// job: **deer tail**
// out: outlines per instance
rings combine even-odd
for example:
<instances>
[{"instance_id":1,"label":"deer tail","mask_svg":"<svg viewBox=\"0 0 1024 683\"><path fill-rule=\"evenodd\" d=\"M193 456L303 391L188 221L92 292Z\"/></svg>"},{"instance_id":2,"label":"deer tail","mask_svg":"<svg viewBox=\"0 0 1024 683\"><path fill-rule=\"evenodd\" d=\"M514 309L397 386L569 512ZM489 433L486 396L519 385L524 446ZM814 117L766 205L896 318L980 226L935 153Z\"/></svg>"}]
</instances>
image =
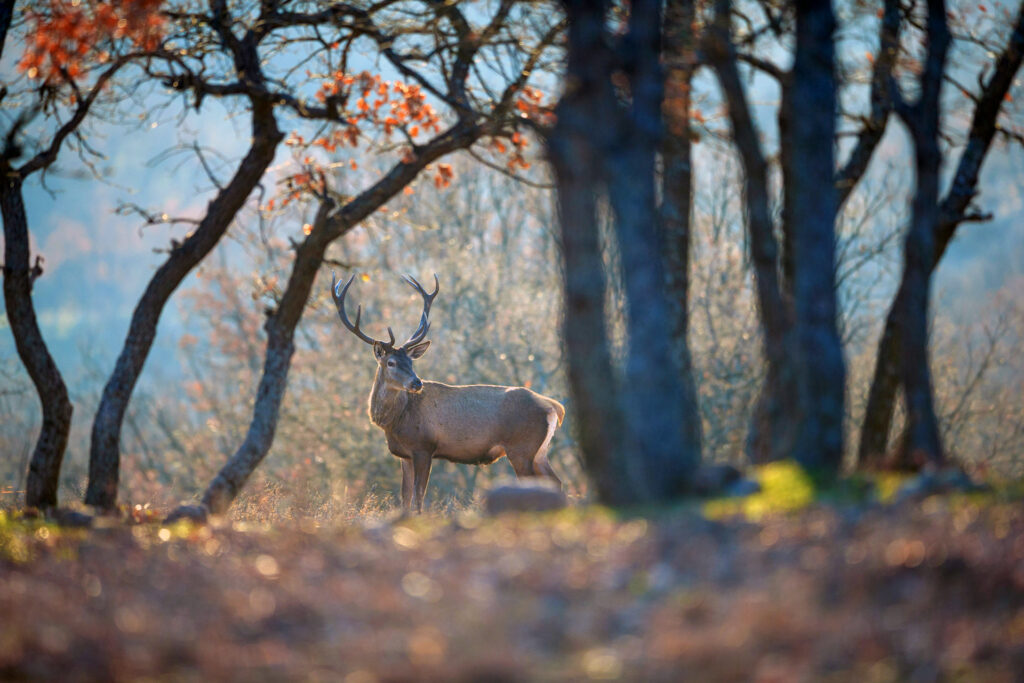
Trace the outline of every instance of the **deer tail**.
<instances>
[{"instance_id":1,"label":"deer tail","mask_svg":"<svg viewBox=\"0 0 1024 683\"><path fill-rule=\"evenodd\" d=\"M557 401L551 399L551 403L556 413L558 426L562 426L561 425L564 419L565 414L565 410L564 406Z\"/></svg>"}]
</instances>

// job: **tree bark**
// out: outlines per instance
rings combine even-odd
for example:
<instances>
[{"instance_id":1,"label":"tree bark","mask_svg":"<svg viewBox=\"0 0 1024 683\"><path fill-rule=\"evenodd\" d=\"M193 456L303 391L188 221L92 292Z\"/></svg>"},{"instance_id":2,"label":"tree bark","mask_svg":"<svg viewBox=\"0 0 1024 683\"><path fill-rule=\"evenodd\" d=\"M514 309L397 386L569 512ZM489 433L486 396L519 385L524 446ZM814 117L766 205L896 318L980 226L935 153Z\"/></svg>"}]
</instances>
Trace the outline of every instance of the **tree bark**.
<instances>
[{"instance_id":1,"label":"tree bark","mask_svg":"<svg viewBox=\"0 0 1024 683\"><path fill-rule=\"evenodd\" d=\"M907 416L906 438L901 446L901 458L904 462L941 464L944 459L934 407L928 349L928 319L931 264L934 258L935 240L939 219L939 178L941 159L938 137L940 92L950 36L946 20L944 0L929 0L927 27L928 50L921 82L921 95L913 106L903 105L898 109L911 131L915 150L916 188L913 201L911 222L905 242L902 309L899 313L902 329L902 375Z\"/></svg>"},{"instance_id":2,"label":"tree bark","mask_svg":"<svg viewBox=\"0 0 1024 683\"><path fill-rule=\"evenodd\" d=\"M768 169L737 67L729 30L730 2L718 2L714 21L705 33L704 48L726 100L734 141L744 169L744 206L749 237L748 241L763 335L763 350L766 366L765 384L755 405L747 447L750 459L755 463L789 457L797 435L796 392L792 331L792 315L784 298L778 270L779 254L771 213L768 185Z\"/></svg>"},{"instance_id":3,"label":"tree bark","mask_svg":"<svg viewBox=\"0 0 1024 683\"><path fill-rule=\"evenodd\" d=\"M618 242L627 306L628 344L622 402L627 428L627 448L622 457L643 463L645 486L654 500L668 500L686 490L698 463L697 453L685 447L682 438L682 392L670 334L665 324L669 318L664 267L665 246L658 225L655 176L655 161L662 134L661 111L663 83L660 66L660 3L655 0L636 0L632 3L626 42L621 51L625 58L624 71L630 76L631 106L622 112L603 156L606 167L606 183ZM594 120L594 126L606 123Z\"/></svg>"},{"instance_id":4,"label":"tree bark","mask_svg":"<svg viewBox=\"0 0 1024 683\"><path fill-rule=\"evenodd\" d=\"M975 195L979 173L997 129L998 114L1024 58L1024 4L1018 11L1013 30L1006 47L998 57L991 78L984 86L973 113L966 146L961 154L951 186L941 204L932 258L929 264L928 278L938 266L959 225L966 220L984 218L967 214L969 204ZM903 461L899 456L887 462L886 452L902 369L899 352L903 345L900 311L904 310L907 284L903 278L893 303L888 312L876 355L876 362L860 436L857 458L858 467L872 469L888 466L899 468L914 467L914 463Z\"/></svg>"},{"instance_id":5,"label":"tree bark","mask_svg":"<svg viewBox=\"0 0 1024 683\"><path fill-rule=\"evenodd\" d=\"M85 497L85 503L106 509L112 508L116 505L119 474L120 432L129 400L153 343L161 313L167 301L184 278L216 245L227 230L235 216L272 162L283 133L278 129L271 103L254 101L251 146L232 179L215 197L198 227L183 243L173 249L167 260L154 274L134 311L124 344L113 371L104 388L93 424L90 445L89 481Z\"/></svg>"},{"instance_id":6,"label":"tree bark","mask_svg":"<svg viewBox=\"0 0 1024 683\"><path fill-rule=\"evenodd\" d=\"M451 152L468 147L485 133L482 127L461 122L418 150L415 161L399 163L378 182L336 211L331 200L322 201L310 233L298 248L289 279L278 306L265 323L267 342L264 364L249 429L243 442L210 483L202 498L202 504L210 513L219 514L226 512L252 473L267 455L272 444L287 383L287 377L294 348L294 333L303 313L326 250L331 243L348 232L409 184L424 167Z\"/></svg>"},{"instance_id":7,"label":"tree bark","mask_svg":"<svg viewBox=\"0 0 1024 683\"><path fill-rule=\"evenodd\" d=\"M842 463L845 386L845 369L836 321L835 250L835 221L838 205L833 181L836 98L833 36L835 21L830 3L799 0L796 4L796 47L789 94L789 111L802 112L799 126L792 126L782 144L789 144L791 164L786 193L790 224L784 232L791 234L792 260L792 293L795 318L795 335L800 361L797 366L799 430L793 456L803 467L827 478L836 476Z\"/></svg>"},{"instance_id":8,"label":"tree bark","mask_svg":"<svg viewBox=\"0 0 1024 683\"><path fill-rule=\"evenodd\" d=\"M661 151L663 165L659 225L663 233L672 340L682 393L680 410L683 432L683 449L699 459L702 449L702 427L697 389L688 339L689 325L689 279L692 209L692 146L690 120L692 102L691 87L696 61L695 13L693 0L668 0L665 11L664 61L667 65L666 84L666 101L662 111L666 129Z\"/></svg>"},{"instance_id":9,"label":"tree bark","mask_svg":"<svg viewBox=\"0 0 1024 683\"><path fill-rule=\"evenodd\" d=\"M26 483L25 502L27 506L47 508L56 506L60 469L68 440L73 410L63 378L47 348L38 325L31 296L33 281L39 272L30 265L29 235L22 192L22 176L5 162L0 167L0 199L4 228L4 245L3 286L6 312L18 354L34 385L41 403L42 425L31 457Z\"/></svg>"},{"instance_id":10,"label":"tree bark","mask_svg":"<svg viewBox=\"0 0 1024 683\"><path fill-rule=\"evenodd\" d=\"M555 173L562 252L564 263L565 309L563 328L576 434L589 479L594 486L597 500L615 505L635 502L649 495L640 465L625 457L625 420L607 338L605 309L606 281L599 240L598 203L603 176L602 156L608 143L597 138L607 136L617 114L609 80L614 61L605 39L604 20L607 3L570 0L565 5L569 19L568 42L567 88L556 108L557 121L547 140L549 157ZM604 121L595 131L595 117Z\"/></svg>"}]
</instances>

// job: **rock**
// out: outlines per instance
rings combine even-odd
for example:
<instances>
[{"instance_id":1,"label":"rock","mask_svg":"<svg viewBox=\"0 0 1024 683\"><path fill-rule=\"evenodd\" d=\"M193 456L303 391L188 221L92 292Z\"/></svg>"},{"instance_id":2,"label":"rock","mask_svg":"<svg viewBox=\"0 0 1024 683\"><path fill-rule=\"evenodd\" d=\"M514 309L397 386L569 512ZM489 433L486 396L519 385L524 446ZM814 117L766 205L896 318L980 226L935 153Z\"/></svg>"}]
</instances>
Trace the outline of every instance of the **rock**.
<instances>
[{"instance_id":1,"label":"rock","mask_svg":"<svg viewBox=\"0 0 1024 683\"><path fill-rule=\"evenodd\" d=\"M700 466L695 474L693 482L693 492L700 496L715 496L723 493L729 485L741 479L743 473L737 468L728 464L705 464Z\"/></svg>"},{"instance_id":2,"label":"rock","mask_svg":"<svg viewBox=\"0 0 1024 683\"><path fill-rule=\"evenodd\" d=\"M58 526L73 528L87 528L92 526L94 519L91 515L81 512L64 508L58 508L51 511L49 516Z\"/></svg>"},{"instance_id":3,"label":"rock","mask_svg":"<svg viewBox=\"0 0 1024 683\"><path fill-rule=\"evenodd\" d=\"M163 522L166 525L183 520L187 520L197 524L204 524L208 521L209 511L204 505L198 504L196 505L181 505L174 510L167 516Z\"/></svg>"},{"instance_id":4,"label":"rock","mask_svg":"<svg viewBox=\"0 0 1024 683\"><path fill-rule=\"evenodd\" d=\"M989 486L974 481L964 472L958 468L953 467L940 470L926 470L903 485L897 492L893 501L898 503L910 500L920 500L934 495L958 492L966 493L987 490Z\"/></svg>"},{"instance_id":5,"label":"rock","mask_svg":"<svg viewBox=\"0 0 1024 683\"><path fill-rule=\"evenodd\" d=\"M722 491L722 495L729 497L743 497L761 492L761 485L756 481L751 479L741 478L726 486Z\"/></svg>"},{"instance_id":6,"label":"rock","mask_svg":"<svg viewBox=\"0 0 1024 683\"><path fill-rule=\"evenodd\" d=\"M507 512L533 512L557 510L567 507L567 497L558 486L546 479L537 478L525 480L505 480L500 482L485 494L485 508L488 514L495 515Z\"/></svg>"}]
</instances>

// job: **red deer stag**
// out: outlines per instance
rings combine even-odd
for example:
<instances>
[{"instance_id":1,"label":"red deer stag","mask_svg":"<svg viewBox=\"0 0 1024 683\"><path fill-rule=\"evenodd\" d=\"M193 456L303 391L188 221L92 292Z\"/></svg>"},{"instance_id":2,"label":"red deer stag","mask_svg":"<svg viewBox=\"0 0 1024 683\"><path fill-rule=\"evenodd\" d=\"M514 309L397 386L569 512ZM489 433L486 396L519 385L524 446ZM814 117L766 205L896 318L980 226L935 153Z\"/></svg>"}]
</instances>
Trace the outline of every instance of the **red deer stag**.
<instances>
[{"instance_id":1,"label":"red deer stag","mask_svg":"<svg viewBox=\"0 0 1024 683\"><path fill-rule=\"evenodd\" d=\"M432 381L421 381L413 369L413 362L425 353L431 342L424 339L430 327L429 314L431 305L439 290L437 275L433 293L428 294L419 282L409 275L403 279L423 297L423 310L418 328L404 345L396 346L393 331L388 327L389 341L374 340L360 330L361 305L353 325L345 312L344 301L354 276L343 286L332 277L332 294L341 321L347 329L372 347L378 366L370 396L368 410L371 421L385 432L389 451L402 461L402 505L407 512L413 504L420 513L433 459L438 458L464 464L489 464L506 455L518 476L545 476L561 485L547 458L547 451L554 433L564 418L565 408L556 401L525 388L487 385L454 386Z\"/></svg>"}]
</instances>

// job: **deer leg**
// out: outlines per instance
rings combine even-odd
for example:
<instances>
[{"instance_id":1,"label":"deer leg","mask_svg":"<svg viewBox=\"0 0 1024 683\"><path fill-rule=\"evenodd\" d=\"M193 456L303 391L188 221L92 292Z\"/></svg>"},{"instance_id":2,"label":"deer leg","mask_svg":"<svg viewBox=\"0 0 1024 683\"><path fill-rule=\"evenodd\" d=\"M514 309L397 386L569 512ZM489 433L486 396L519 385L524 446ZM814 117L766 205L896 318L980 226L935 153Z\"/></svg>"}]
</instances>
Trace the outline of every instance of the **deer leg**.
<instances>
[{"instance_id":1,"label":"deer leg","mask_svg":"<svg viewBox=\"0 0 1024 683\"><path fill-rule=\"evenodd\" d=\"M429 478L432 461L431 454L420 452L412 454L412 466L414 477L414 503L417 513L421 513L425 492Z\"/></svg>"},{"instance_id":2,"label":"deer leg","mask_svg":"<svg viewBox=\"0 0 1024 683\"><path fill-rule=\"evenodd\" d=\"M538 476L545 476L551 479L557 485L561 488L562 484L559 478L555 473L547 457L547 453L539 453L534 457L533 464L534 473Z\"/></svg>"},{"instance_id":3,"label":"deer leg","mask_svg":"<svg viewBox=\"0 0 1024 683\"><path fill-rule=\"evenodd\" d=\"M517 479L533 476L534 474L531 457L529 453L520 448L511 448L507 450L507 457L513 468L516 475Z\"/></svg>"},{"instance_id":4,"label":"deer leg","mask_svg":"<svg viewBox=\"0 0 1024 683\"><path fill-rule=\"evenodd\" d=\"M400 459L402 471L402 481L401 496L403 509L407 514L411 507L414 490L414 470L412 461L404 458Z\"/></svg>"}]
</instances>

